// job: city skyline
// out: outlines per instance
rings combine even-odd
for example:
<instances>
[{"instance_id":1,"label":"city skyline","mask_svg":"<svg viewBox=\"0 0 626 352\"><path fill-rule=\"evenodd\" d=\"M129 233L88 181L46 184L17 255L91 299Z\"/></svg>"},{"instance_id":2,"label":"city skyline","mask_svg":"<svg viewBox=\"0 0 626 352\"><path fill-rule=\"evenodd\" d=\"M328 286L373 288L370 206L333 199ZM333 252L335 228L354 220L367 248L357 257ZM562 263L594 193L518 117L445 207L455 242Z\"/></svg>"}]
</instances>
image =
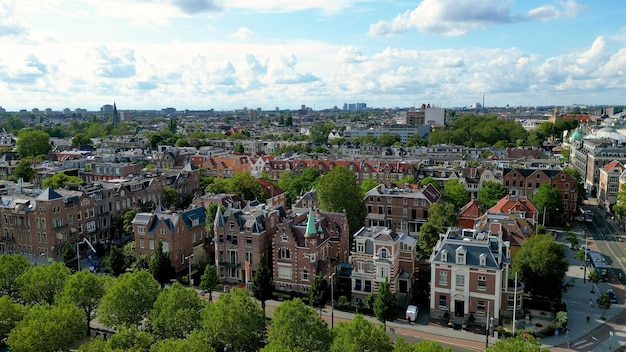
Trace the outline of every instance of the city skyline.
<instances>
[{"instance_id":1,"label":"city skyline","mask_svg":"<svg viewBox=\"0 0 626 352\"><path fill-rule=\"evenodd\" d=\"M443 107L460 107L485 102L485 106L598 105L620 104L626 83L621 79L626 68L626 28L614 25L626 11L626 4L616 1L574 1L426 0L411 2L356 0L322 0L315 2L287 0L117 0L103 1L89 0L23 1L0 0L0 43L7 54L0 58L0 105L9 111L37 108L98 110L102 105L116 102L119 109L158 109L171 106L179 110L234 109L293 109L303 105L318 109L342 107L344 103L366 103L368 107L409 107L428 103Z\"/></svg>"}]
</instances>

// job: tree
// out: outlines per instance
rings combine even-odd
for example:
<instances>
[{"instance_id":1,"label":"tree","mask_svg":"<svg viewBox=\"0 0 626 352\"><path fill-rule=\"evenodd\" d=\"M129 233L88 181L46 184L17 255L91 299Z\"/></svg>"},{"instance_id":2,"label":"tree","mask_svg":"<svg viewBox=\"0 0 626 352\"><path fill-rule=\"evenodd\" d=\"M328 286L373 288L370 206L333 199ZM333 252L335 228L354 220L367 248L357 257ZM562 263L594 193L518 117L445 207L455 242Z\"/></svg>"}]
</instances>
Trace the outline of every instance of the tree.
<instances>
[{"instance_id":1,"label":"tree","mask_svg":"<svg viewBox=\"0 0 626 352\"><path fill-rule=\"evenodd\" d=\"M98 311L98 319L103 325L111 327L117 326L123 324L137 324L141 322L156 300L160 290L159 284L147 271L139 271L120 275L114 283L109 288L102 299Z\"/></svg>"},{"instance_id":2,"label":"tree","mask_svg":"<svg viewBox=\"0 0 626 352\"><path fill-rule=\"evenodd\" d=\"M569 265L565 255L565 250L563 246L555 242L552 235L543 234L534 236L525 240L513 260L512 267L512 273L518 272L521 280L525 282L527 289L532 295L554 300L560 300L562 296L562 292L565 287L563 283L563 279L567 271Z\"/></svg>"},{"instance_id":3,"label":"tree","mask_svg":"<svg viewBox=\"0 0 626 352\"><path fill-rule=\"evenodd\" d=\"M0 296L7 295L15 300L19 298L20 289L17 280L18 277L29 269L32 265L24 256L17 254L2 254L0 257Z\"/></svg>"},{"instance_id":4,"label":"tree","mask_svg":"<svg viewBox=\"0 0 626 352\"><path fill-rule=\"evenodd\" d=\"M325 211L342 213L341 212L345 211L347 215L350 232L350 241L353 234L357 232L363 225L367 213L367 209L363 200L360 196L361 192L356 180L355 174L347 168L343 166L338 166L325 175L320 177L317 183L317 194L319 201L319 208Z\"/></svg>"},{"instance_id":5,"label":"tree","mask_svg":"<svg viewBox=\"0 0 626 352\"><path fill-rule=\"evenodd\" d=\"M63 248L63 250L61 254L61 260L68 268L77 269L77 254L76 252L75 245L70 242L66 242Z\"/></svg>"},{"instance_id":6,"label":"tree","mask_svg":"<svg viewBox=\"0 0 626 352\"><path fill-rule=\"evenodd\" d=\"M169 338L164 340L159 340L150 347L150 352L214 352L214 349L207 345L203 341L198 338L180 339Z\"/></svg>"},{"instance_id":7,"label":"tree","mask_svg":"<svg viewBox=\"0 0 626 352\"><path fill-rule=\"evenodd\" d=\"M70 270L61 263L53 262L48 265L32 266L17 278L18 285L20 286L20 292L22 300L28 304L44 303L53 304L55 295L60 292L63 288L67 279L70 275Z\"/></svg>"},{"instance_id":8,"label":"tree","mask_svg":"<svg viewBox=\"0 0 626 352\"><path fill-rule=\"evenodd\" d=\"M233 152L238 153L244 153L244 148L242 144L238 144L234 147Z\"/></svg>"},{"instance_id":9,"label":"tree","mask_svg":"<svg viewBox=\"0 0 626 352\"><path fill-rule=\"evenodd\" d=\"M71 146L77 148L83 147L86 146L90 146L93 144L91 138L89 138L86 134L82 133L78 133L72 138L71 142Z\"/></svg>"},{"instance_id":10,"label":"tree","mask_svg":"<svg viewBox=\"0 0 626 352\"><path fill-rule=\"evenodd\" d=\"M171 263L171 258L170 260L169 254L163 251L163 242L159 239L158 246L153 255L150 259L149 270L153 276L156 281L160 283L161 287L164 287L165 284L170 282L171 279L175 273L175 270Z\"/></svg>"},{"instance_id":11,"label":"tree","mask_svg":"<svg viewBox=\"0 0 626 352\"><path fill-rule=\"evenodd\" d=\"M469 193L465 190L465 186L461 183L456 178L452 178L445 182L444 187L443 198L444 202L450 203L454 205L455 212L458 212L463 206L469 202L470 198Z\"/></svg>"},{"instance_id":12,"label":"tree","mask_svg":"<svg viewBox=\"0 0 626 352\"><path fill-rule=\"evenodd\" d=\"M582 176L578 170L571 166L564 169L563 171L571 176L576 180L577 194L577 203L581 205L586 198L586 192ZM565 160L569 160L569 147L563 149L562 154L566 151L568 152L567 159Z\"/></svg>"},{"instance_id":13,"label":"tree","mask_svg":"<svg viewBox=\"0 0 626 352\"><path fill-rule=\"evenodd\" d=\"M367 178L362 181L360 186L361 192L363 196L368 192L379 185L381 184L377 181L371 178Z\"/></svg>"},{"instance_id":14,"label":"tree","mask_svg":"<svg viewBox=\"0 0 626 352\"><path fill-rule=\"evenodd\" d=\"M156 340L154 336L145 330L139 330L136 325L132 324L127 326L120 326L116 329L116 333L110 336L107 343L109 349L115 352L121 351L142 352L147 351Z\"/></svg>"},{"instance_id":15,"label":"tree","mask_svg":"<svg viewBox=\"0 0 626 352\"><path fill-rule=\"evenodd\" d=\"M586 255L584 250L577 250L576 254L575 255L575 259L580 261L581 262L581 266L586 265L585 261L586 259Z\"/></svg>"},{"instance_id":16,"label":"tree","mask_svg":"<svg viewBox=\"0 0 626 352\"><path fill-rule=\"evenodd\" d=\"M391 292L388 277L386 277L384 282L380 283L374 304L374 313L377 319L382 322L386 331L386 322L394 320L397 314L397 298L394 293Z\"/></svg>"},{"instance_id":17,"label":"tree","mask_svg":"<svg viewBox=\"0 0 626 352\"><path fill-rule=\"evenodd\" d=\"M332 343L332 335L325 321L318 316L314 309L305 305L299 298L293 300L284 302L275 309L271 325L268 336L268 345L260 351L265 352L280 352L284 351L301 352L325 352L329 350Z\"/></svg>"},{"instance_id":18,"label":"tree","mask_svg":"<svg viewBox=\"0 0 626 352\"><path fill-rule=\"evenodd\" d=\"M310 289L309 294L309 300L312 307L319 309L319 313L321 317L321 310L325 307L326 303L327 294L328 288L328 283L326 279L321 275L316 275Z\"/></svg>"},{"instance_id":19,"label":"tree","mask_svg":"<svg viewBox=\"0 0 626 352\"><path fill-rule=\"evenodd\" d=\"M387 352L392 350L391 340L389 336L382 325L376 325L366 319L361 315L356 315L354 319L350 322L339 322L337 326L333 329L334 335L333 342L330 351L335 352L356 352L363 351L366 345L368 352Z\"/></svg>"},{"instance_id":20,"label":"tree","mask_svg":"<svg viewBox=\"0 0 626 352\"><path fill-rule=\"evenodd\" d=\"M215 266L207 263L204 273L201 277L200 286L201 289L207 291L209 294L209 300L212 301L212 293L219 285L219 275Z\"/></svg>"},{"instance_id":21,"label":"tree","mask_svg":"<svg viewBox=\"0 0 626 352\"><path fill-rule=\"evenodd\" d=\"M169 288L165 288L160 292L152 309L148 314L147 326L149 331L159 340L170 338L186 338L195 327L199 325L201 318L200 312L202 311L203 303L194 289L186 288L179 283L175 283Z\"/></svg>"},{"instance_id":22,"label":"tree","mask_svg":"<svg viewBox=\"0 0 626 352\"><path fill-rule=\"evenodd\" d=\"M602 312L601 319L606 319L606 310L610 308L611 304L610 298L608 296L606 292L603 292L597 300L598 307L603 310Z\"/></svg>"},{"instance_id":23,"label":"tree","mask_svg":"<svg viewBox=\"0 0 626 352\"><path fill-rule=\"evenodd\" d=\"M105 265L109 268L113 275L118 276L125 272L127 267L125 258L124 253L122 248L116 246L112 246L110 250L109 254L104 260Z\"/></svg>"},{"instance_id":24,"label":"tree","mask_svg":"<svg viewBox=\"0 0 626 352\"><path fill-rule=\"evenodd\" d=\"M452 348L443 346L439 343L435 341L429 340L422 340L411 345L403 340L402 337L398 337L395 342L393 352L452 352Z\"/></svg>"},{"instance_id":25,"label":"tree","mask_svg":"<svg viewBox=\"0 0 626 352\"><path fill-rule=\"evenodd\" d=\"M424 186L429 185L427 184L432 184L437 190L441 191L441 188L438 182L434 177L430 176L423 178L420 182L421 185Z\"/></svg>"},{"instance_id":26,"label":"tree","mask_svg":"<svg viewBox=\"0 0 626 352\"><path fill-rule=\"evenodd\" d=\"M527 333L521 333L514 337L504 338L500 338L492 345L487 348L485 352L549 352L549 348L542 348L540 340L531 335Z\"/></svg>"},{"instance_id":27,"label":"tree","mask_svg":"<svg viewBox=\"0 0 626 352\"><path fill-rule=\"evenodd\" d=\"M167 208L173 207L177 209L180 203L180 196L177 190L174 188L170 186L165 186L163 189L163 205L166 209Z\"/></svg>"},{"instance_id":28,"label":"tree","mask_svg":"<svg viewBox=\"0 0 626 352\"><path fill-rule=\"evenodd\" d=\"M19 322L9 334L8 341L8 345L12 351L18 352L39 351L44 352L67 351L84 333L84 317L79 308L74 305L68 304L50 306L43 304L32 307L21 322Z\"/></svg>"},{"instance_id":29,"label":"tree","mask_svg":"<svg viewBox=\"0 0 626 352\"><path fill-rule=\"evenodd\" d=\"M212 203L207 206L206 210L205 221L205 228L207 232L207 237L212 239L214 236L214 226L215 218L217 214L217 209L219 206L222 213L227 209L224 206L218 203Z\"/></svg>"},{"instance_id":30,"label":"tree","mask_svg":"<svg viewBox=\"0 0 626 352\"><path fill-rule=\"evenodd\" d=\"M258 179L253 176L248 172L242 172L234 175L230 180L230 192L236 194L242 195L246 200L257 200L264 203L267 197L267 192L265 188Z\"/></svg>"},{"instance_id":31,"label":"tree","mask_svg":"<svg viewBox=\"0 0 626 352\"><path fill-rule=\"evenodd\" d=\"M557 188L553 187L548 183L542 183L532 198L533 203L535 204L539 212L539 216L544 219L548 219L548 223L554 223L556 219L562 218L564 208L563 206L562 197Z\"/></svg>"},{"instance_id":32,"label":"tree","mask_svg":"<svg viewBox=\"0 0 626 352\"><path fill-rule=\"evenodd\" d=\"M79 177L75 176L69 176L63 172L59 172L42 180L42 187L46 188L50 188L54 189L63 188L69 183L80 185L82 186L83 182Z\"/></svg>"},{"instance_id":33,"label":"tree","mask_svg":"<svg viewBox=\"0 0 626 352\"><path fill-rule=\"evenodd\" d=\"M439 234L443 232L446 227L455 226L458 222L458 214L454 209L454 205L450 203L433 203L429 208L428 220L420 229L420 235L418 241L418 245L421 251L427 254L431 253L433 248L439 239Z\"/></svg>"},{"instance_id":34,"label":"tree","mask_svg":"<svg viewBox=\"0 0 626 352\"><path fill-rule=\"evenodd\" d=\"M596 287L600 280L600 277L598 272L594 269L592 269L588 274L588 278L592 283L591 293L594 293L594 287Z\"/></svg>"},{"instance_id":35,"label":"tree","mask_svg":"<svg viewBox=\"0 0 626 352\"><path fill-rule=\"evenodd\" d=\"M122 217L123 222L122 223L122 230L126 233L132 233L133 231L132 221L133 221L137 213L137 209L132 207L125 210Z\"/></svg>"},{"instance_id":36,"label":"tree","mask_svg":"<svg viewBox=\"0 0 626 352\"><path fill-rule=\"evenodd\" d=\"M246 352L258 351L262 346L266 338L267 331L264 313L259 304L254 298L249 295L247 289L235 289L227 293L220 295L216 302L206 305L202 313L202 336L207 341L216 349L228 348L229 351L239 351Z\"/></svg>"},{"instance_id":37,"label":"tree","mask_svg":"<svg viewBox=\"0 0 626 352\"><path fill-rule=\"evenodd\" d=\"M272 295L274 288L273 277L269 266L265 258L265 254L261 254L260 256L258 265L254 276L252 282L251 288L255 298L260 301L263 310L265 315L266 307L265 302L272 297Z\"/></svg>"},{"instance_id":38,"label":"tree","mask_svg":"<svg viewBox=\"0 0 626 352\"><path fill-rule=\"evenodd\" d=\"M12 174L12 178L16 180L23 179L23 181L28 182L33 179L35 175L35 171L32 167L32 162L30 158L24 158L19 160L14 169Z\"/></svg>"},{"instance_id":39,"label":"tree","mask_svg":"<svg viewBox=\"0 0 626 352\"><path fill-rule=\"evenodd\" d=\"M477 199L483 208L483 212L484 211L492 207L501 199L507 195L508 191L503 187L501 183L489 181L485 181L480 189L477 193Z\"/></svg>"},{"instance_id":40,"label":"tree","mask_svg":"<svg viewBox=\"0 0 626 352\"><path fill-rule=\"evenodd\" d=\"M45 155L52 149L52 145L50 143L50 136L46 133L38 130L30 129L24 129L19 132L17 136L16 147L18 154L23 158L32 157L36 157L40 155Z\"/></svg>"},{"instance_id":41,"label":"tree","mask_svg":"<svg viewBox=\"0 0 626 352\"><path fill-rule=\"evenodd\" d=\"M618 218L623 219L626 215L626 184L622 184L618 192L616 197L617 199L615 206L614 204L612 209L615 214Z\"/></svg>"},{"instance_id":42,"label":"tree","mask_svg":"<svg viewBox=\"0 0 626 352\"><path fill-rule=\"evenodd\" d=\"M86 335L89 336L90 332L90 322L95 316L95 312L99 305L101 300L112 280L109 276L97 275L87 270L82 270L69 276L58 298L60 302L70 303L74 304L83 311L85 315L86 325Z\"/></svg>"},{"instance_id":43,"label":"tree","mask_svg":"<svg viewBox=\"0 0 626 352\"><path fill-rule=\"evenodd\" d=\"M0 298L0 322L2 322L0 325L0 342L7 338L11 330L22 320L25 315L27 311L26 307L20 304L14 302L10 297L6 295L2 295Z\"/></svg>"},{"instance_id":44,"label":"tree","mask_svg":"<svg viewBox=\"0 0 626 352\"><path fill-rule=\"evenodd\" d=\"M439 235L442 231L442 228L433 221L428 221L420 227L420 234L418 240L418 245L420 249L423 253L428 254L432 253L434 247L439 239Z\"/></svg>"}]
</instances>

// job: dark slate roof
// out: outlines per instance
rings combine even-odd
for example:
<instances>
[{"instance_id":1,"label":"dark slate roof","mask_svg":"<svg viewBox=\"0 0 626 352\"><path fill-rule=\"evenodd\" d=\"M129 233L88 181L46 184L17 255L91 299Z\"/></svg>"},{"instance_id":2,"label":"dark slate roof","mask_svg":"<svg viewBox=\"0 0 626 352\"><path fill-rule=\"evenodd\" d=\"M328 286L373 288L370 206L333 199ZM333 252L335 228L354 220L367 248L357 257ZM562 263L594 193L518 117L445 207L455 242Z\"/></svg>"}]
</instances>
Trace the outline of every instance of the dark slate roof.
<instances>
[{"instance_id":1,"label":"dark slate roof","mask_svg":"<svg viewBox=\"0 0 626 352\"><path fill-rule=\"evenodd\" d=\"M63 196L54 190L50 188L46 188L36 199L36 200L41 201L47 201L62 198Z\"/></svg>"},{"instance_id":2,"label":"dark slate roof","mask_svg":"<svg viewBox=\"0 0 626 352\"><path fill-rule=\"evenodd\" d=\"M182 219L184 223L188 228L192 228L194 226L193 223L194 220L198 220L198 224L205 224L206 218L206 213L204 208L200 207L197 207L192 209L184 211L181 215L182 215Z\"/></svg>"},{"instance_id":3,"label":"dark slate roof","mask_svg":"<svg viewBox=\"0 0 626 352\"><path fill-rule=\"evenodd\" d=\"M448 253L446 262L453 264L456 262L456 249L463 248L466 252L466 266L480 266L480 254L486 254L486 263L485 267L490 268L499 269L499 266L494 256L493 251L497 251L498 241L484 241L478 240L474 241L452 240L447 239L443 242L441 247L434 256L431 262L442 262L441 252L444 250Z\"/></svg>"}]
</instances>

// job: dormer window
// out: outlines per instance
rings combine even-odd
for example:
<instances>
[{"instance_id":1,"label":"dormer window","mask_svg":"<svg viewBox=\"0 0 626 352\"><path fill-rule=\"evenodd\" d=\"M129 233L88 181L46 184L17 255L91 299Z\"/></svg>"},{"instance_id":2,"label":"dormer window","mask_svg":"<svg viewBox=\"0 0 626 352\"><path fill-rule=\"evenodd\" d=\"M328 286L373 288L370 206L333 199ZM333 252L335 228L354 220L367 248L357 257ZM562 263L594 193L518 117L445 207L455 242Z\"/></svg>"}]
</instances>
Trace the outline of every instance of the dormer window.
<instances>
[{"instance_id":1,"label":"dormer window","mask_svg":"<svg viewBox=\"0 0 626 352\"><path fill-rule=\"evenodd\" d=\"M441 253L441 261L443 262L447 262L448 252L446 250L442 250Z\"/></svg>"},{"instance_id":2,"label":"dormer window","mask_svg":"<svg viewBox=\"0 0 626 352\"><path fill-rule=\"evenodd\" d=\"M465 265L466 263L466 250L462 246L456 249L456 264L461 265Z\"/></svg>"},{"instance_id":3,"label":"dormer window","mask_svg":"<svg viewBox=\"0 0 626 352\"><path fill-rule=\"evenodd\" d=\"M479 259L479 265L482 267L486 266L486 256L483 252L483 254L480 254Z\"/></svg>"}]
</instances>

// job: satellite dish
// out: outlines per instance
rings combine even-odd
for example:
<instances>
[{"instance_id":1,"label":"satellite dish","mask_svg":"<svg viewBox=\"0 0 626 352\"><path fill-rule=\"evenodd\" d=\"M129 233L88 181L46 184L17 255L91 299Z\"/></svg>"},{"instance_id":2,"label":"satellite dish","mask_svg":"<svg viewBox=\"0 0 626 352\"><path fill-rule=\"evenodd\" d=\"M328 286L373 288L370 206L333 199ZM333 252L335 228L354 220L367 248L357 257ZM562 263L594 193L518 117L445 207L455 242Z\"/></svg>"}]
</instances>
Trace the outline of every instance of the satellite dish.
<instances>
[{"instance_id":1,"label":"satellite dish","mask_svg":"<svg viewBox=\"0 0 626 352\"><path fill-rule=\"evenodd\" d=\"M56 239L62 240L64 237L62 233L57 233L56 237L58 238Z\"/></svg>"}]
</instances>

